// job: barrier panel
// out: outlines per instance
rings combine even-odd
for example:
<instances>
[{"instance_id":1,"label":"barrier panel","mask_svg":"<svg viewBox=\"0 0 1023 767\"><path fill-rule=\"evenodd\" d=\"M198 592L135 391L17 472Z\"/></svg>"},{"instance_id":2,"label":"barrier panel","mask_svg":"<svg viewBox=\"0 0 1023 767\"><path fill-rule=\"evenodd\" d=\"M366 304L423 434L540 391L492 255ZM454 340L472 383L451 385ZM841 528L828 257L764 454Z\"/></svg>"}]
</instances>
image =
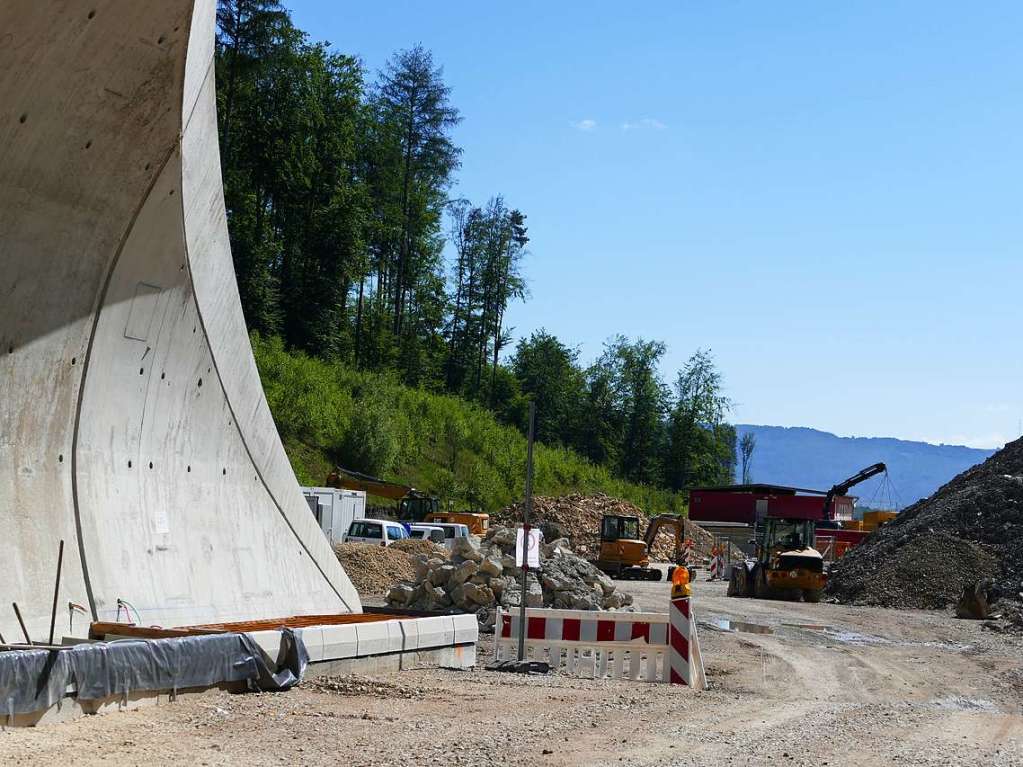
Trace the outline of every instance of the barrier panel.
<instances>
[{"instance_id":1,"label":"barrier panel","mask_svg":"<svg viewBox=\"0 0 1023 767\"><path fill-rule=\"evenodd\" d=\"M669 615L665 613L609 612L526 608L526 660L547 661L553 669L564 669L567 673L583 677L599 679L606 678L669 683L672 677L673 663L669 643ZM516 658L520 626L518 611L508 612L499 608L495 628L495 661ZM695 620L687 633L695 639ZM686 646L695 648L698 655L698 642L692 641ZM698 678L702 680L702 664Z\"/></svg>"}]
</instances>

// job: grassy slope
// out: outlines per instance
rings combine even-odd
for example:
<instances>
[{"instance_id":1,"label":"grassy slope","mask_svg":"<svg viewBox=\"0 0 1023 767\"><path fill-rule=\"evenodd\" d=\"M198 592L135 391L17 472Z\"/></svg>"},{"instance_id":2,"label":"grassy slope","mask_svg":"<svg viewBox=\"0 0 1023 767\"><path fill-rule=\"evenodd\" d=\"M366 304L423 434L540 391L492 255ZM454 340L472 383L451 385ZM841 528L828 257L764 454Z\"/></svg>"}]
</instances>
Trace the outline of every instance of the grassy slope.
<instances>
[{"instance_id":1,"label":"grassy slope","mask_svg":"<svg viewBox=\"0 0 1023 767\"><path fill-rule=\"evenodd\" d=\"M521 498L523 494L526 440L515 428L499 424L489 411L459 398L410 389L386 375L361 372L285 351L279 340L252 336L253 347L269 405L300 483L320 486L334 464L383 476L438 495L444 504L453 499L456 508L492 511ZM575 492L602 492L631 501L649 513L683 510L683 500L676 494L619 480L573 451L538 444L535 455L535 493L548 495Z\"/></svg>"}]
</instances>

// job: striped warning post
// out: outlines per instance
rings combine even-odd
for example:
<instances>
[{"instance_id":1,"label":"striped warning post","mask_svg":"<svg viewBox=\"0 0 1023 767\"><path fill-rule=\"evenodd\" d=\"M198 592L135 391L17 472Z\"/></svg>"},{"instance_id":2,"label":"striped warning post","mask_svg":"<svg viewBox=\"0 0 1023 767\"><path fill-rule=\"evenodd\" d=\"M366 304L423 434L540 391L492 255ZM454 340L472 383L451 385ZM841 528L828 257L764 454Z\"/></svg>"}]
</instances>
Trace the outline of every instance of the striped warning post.
<instances>
[{"instance_id":1,"label":"striped warning post","mask_svg":"<svg viewBox=\"0 0 1023 767\"><path fill-rule=\"evenodd\" d=\"M670 683L683 685L692 686L690 639L693 633L693 625L689 596L671 600L669 614L669 645Z\"/></svg>"}]
</instances>

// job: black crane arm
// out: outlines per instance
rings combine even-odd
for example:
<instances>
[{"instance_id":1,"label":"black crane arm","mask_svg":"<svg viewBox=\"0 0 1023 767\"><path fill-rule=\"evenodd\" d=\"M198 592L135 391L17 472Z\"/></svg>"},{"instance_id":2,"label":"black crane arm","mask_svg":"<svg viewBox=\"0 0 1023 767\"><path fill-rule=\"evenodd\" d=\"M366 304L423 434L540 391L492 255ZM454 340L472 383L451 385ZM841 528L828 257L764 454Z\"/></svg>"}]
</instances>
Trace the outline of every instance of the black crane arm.
<instances>
[{"instance_id":1,"label":"black crane arm","mask_svg":"<svg viewBox=\"0 0 1023 767\"><path fill-rule=\"evenodd\" d=\"M882 461L862 470L856 474L835 485L827 492L824 502L822 518L827 520L831 504L836 496L847 494L852 487L865 481L877 475L887 471L887 467Z\"/></svg>"}]
</instances>

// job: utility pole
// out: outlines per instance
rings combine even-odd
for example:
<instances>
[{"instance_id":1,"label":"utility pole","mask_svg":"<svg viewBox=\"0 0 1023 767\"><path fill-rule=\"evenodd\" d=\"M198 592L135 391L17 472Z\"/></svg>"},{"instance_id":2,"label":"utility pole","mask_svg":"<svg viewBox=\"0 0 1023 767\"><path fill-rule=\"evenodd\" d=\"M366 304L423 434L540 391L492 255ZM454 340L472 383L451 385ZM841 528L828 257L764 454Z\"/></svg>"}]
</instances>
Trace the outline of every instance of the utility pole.
<instances>
[{"instance_id":1,"label":"utility pole","mask_svg":"<svg viewBox=\"0 0 1023 767\"><path fill-rule=\"evenodd\" d=\"M535 414L535 402L531 400L529 406L529 418L524 512L523 513L523 554L520 599L520 607L518 649L518 658L520 662L525 660L525 642L527 625L526 620L526 604L527 582L529 565L530 522L532 507L533 453Z\"/></svg>"}]
</instances>

